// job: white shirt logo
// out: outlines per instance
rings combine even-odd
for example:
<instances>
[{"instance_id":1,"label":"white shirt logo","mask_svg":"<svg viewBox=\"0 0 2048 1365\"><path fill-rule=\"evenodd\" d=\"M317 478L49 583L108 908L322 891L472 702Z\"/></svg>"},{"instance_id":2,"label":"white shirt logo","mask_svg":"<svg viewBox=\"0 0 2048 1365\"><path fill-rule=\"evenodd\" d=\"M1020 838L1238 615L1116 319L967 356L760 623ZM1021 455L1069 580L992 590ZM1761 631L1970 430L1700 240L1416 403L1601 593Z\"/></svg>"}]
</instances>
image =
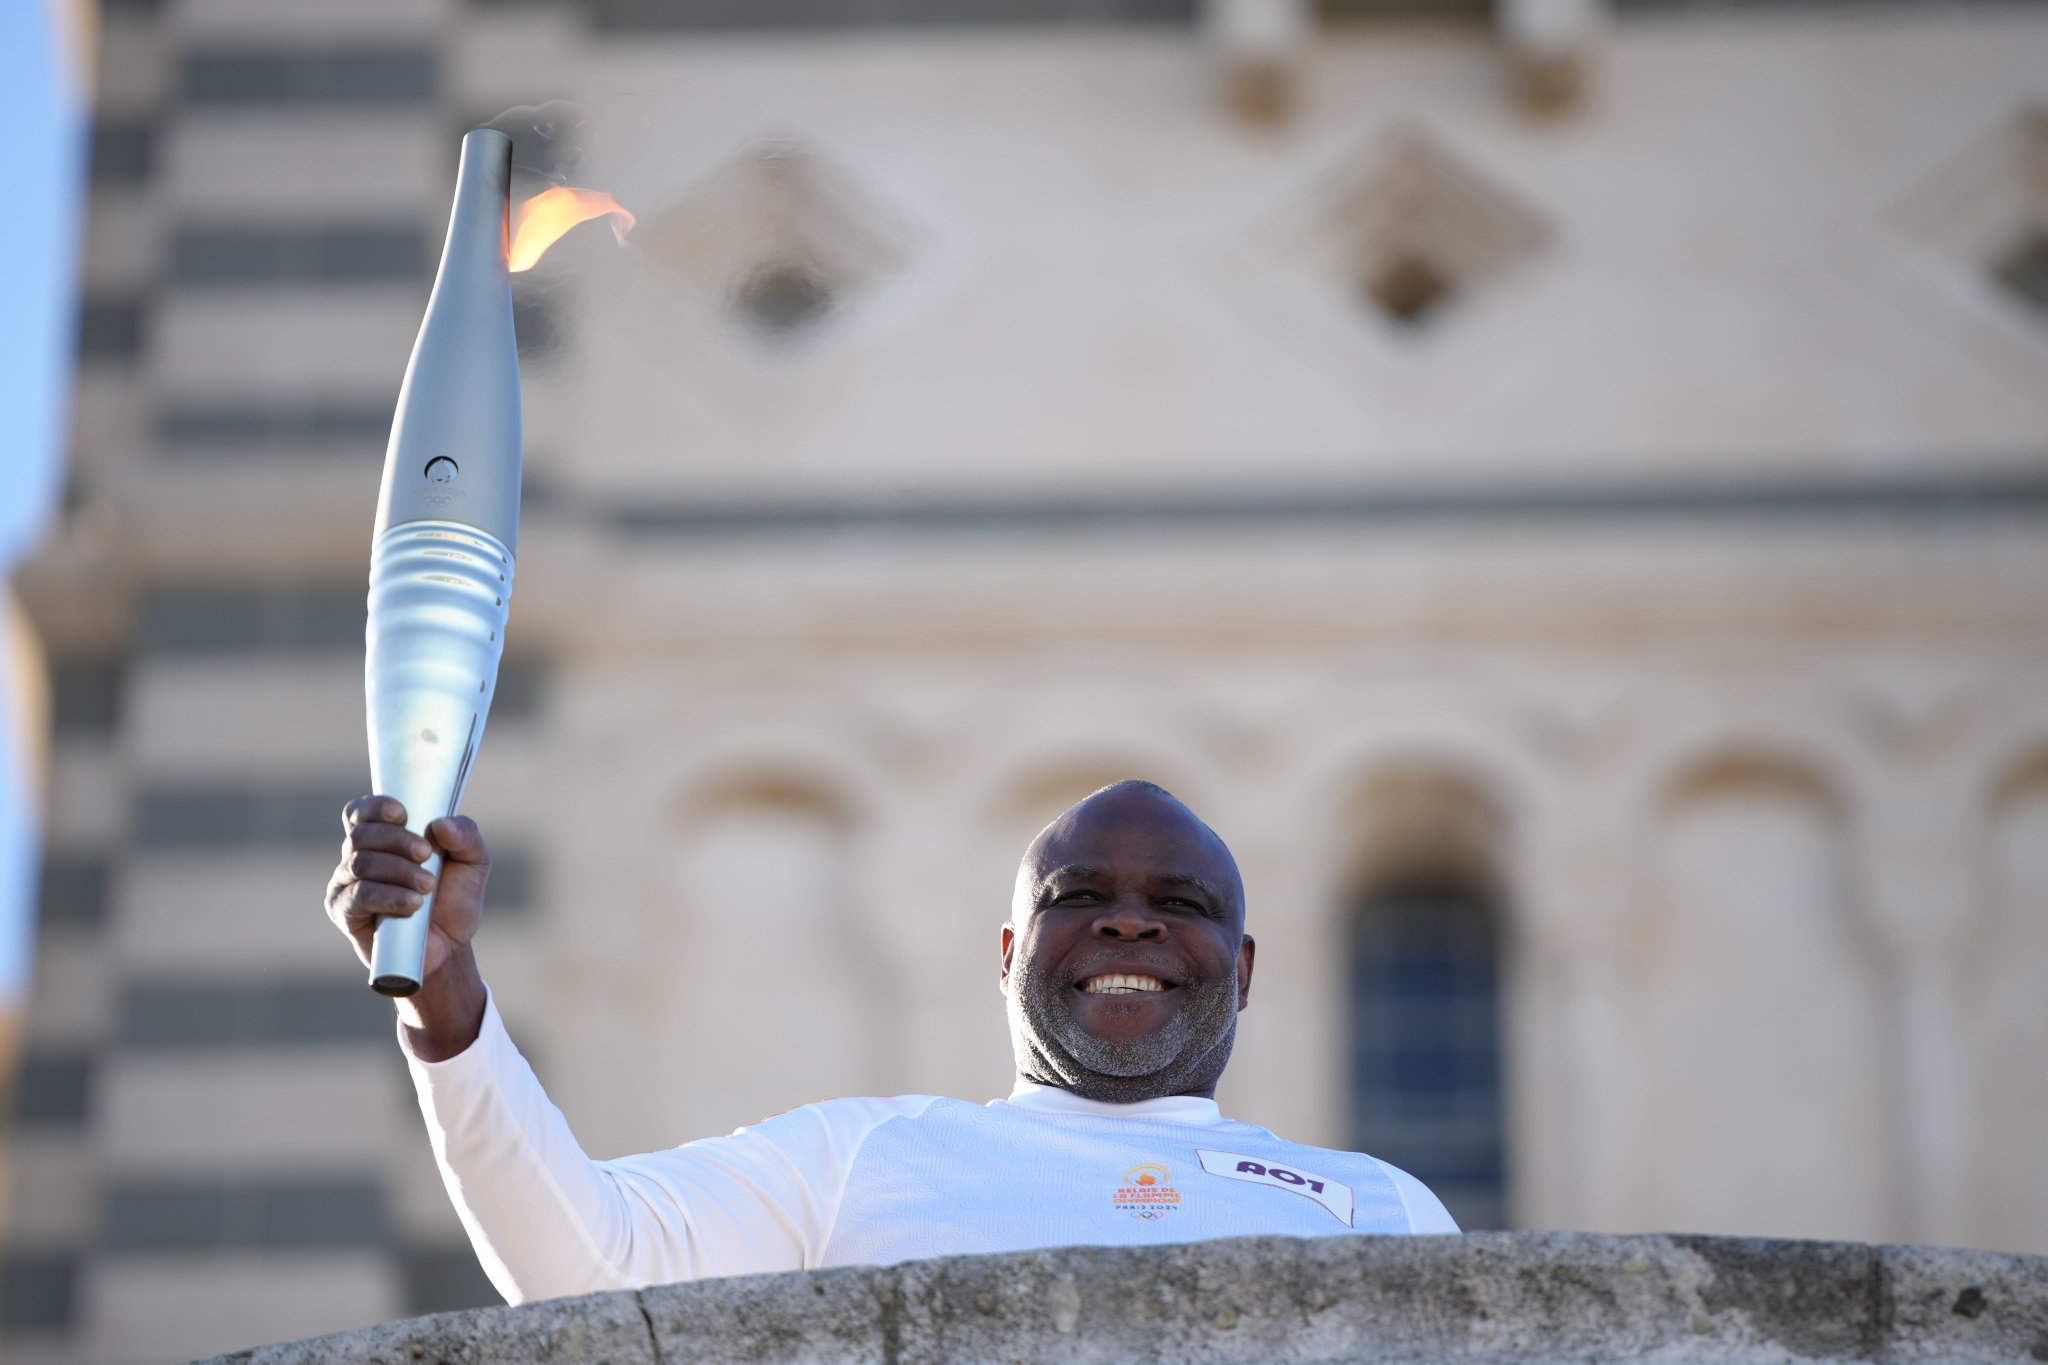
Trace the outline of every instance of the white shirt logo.
<instances>
[{"instance_id":1,"label":"white shirt logo","mask_svg":"<svg viewBox=\"0 0 2048 1365\"><path fill-rule=\"evenodd\" d=\"M1298 1194L1317 1202L1347 1226L1352 1226L1354 1201L1352 1187L1308 1171L1273 1165L1245 1155L1197 1148L1197 1152L1204 1172L1224 1178L1271 1186Z\"/></svg>"}]
</instances>

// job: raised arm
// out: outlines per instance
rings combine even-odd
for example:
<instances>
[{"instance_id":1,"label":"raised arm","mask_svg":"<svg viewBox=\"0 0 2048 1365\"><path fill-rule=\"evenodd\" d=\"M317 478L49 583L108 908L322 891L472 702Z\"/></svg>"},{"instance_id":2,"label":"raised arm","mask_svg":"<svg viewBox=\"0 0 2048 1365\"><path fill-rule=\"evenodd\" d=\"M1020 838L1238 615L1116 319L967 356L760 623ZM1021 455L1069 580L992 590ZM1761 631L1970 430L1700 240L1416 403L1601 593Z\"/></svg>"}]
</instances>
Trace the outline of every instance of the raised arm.
<instances>
[{"instance_id":1,"label":"raised arm","mask_svg":"<svg viewBox=\"0 0 2048 1365\"><path fill-rule=\"evenodd\" d=\"M713 1275L800 1268L816 1263L834 1216L845 1169L866 1132L894 1111L816 1105L721 1139L612 1162L591 1161L506 1034L470 946L481 922L490 857L478 828L466 818L435 820L423 840L403 829L404 811L389 797L365 797L348 805L343 856L328 886L327 911L366 962L377 919L416 912L429 888L436 891L422 990L398 1003L400 1031L444 1183L488 1275L511 1303ZM421 866L436 847L444 857L438 889ZM659 1083L658 1078L621 1074L620 1083Z\"/></svg>"}]
</instances>

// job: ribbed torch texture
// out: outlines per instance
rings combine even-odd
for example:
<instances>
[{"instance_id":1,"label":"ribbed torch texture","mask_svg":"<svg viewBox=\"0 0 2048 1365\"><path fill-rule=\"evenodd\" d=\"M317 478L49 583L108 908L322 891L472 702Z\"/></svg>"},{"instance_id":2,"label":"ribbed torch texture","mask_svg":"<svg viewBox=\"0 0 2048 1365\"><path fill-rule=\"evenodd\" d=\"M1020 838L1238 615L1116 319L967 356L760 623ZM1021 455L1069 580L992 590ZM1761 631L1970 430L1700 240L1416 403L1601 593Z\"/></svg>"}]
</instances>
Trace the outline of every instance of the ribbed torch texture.
<instances>
[{"instance_id":1,"label":"ribbed torch texture","mask_svg":"<svg viewBox=\"0 0 2048 1365\"><path fill-rule=\"evenodd\" d=\"M401 389L387 453L373 540L366 633L366 712L373 788L402 801L414 832L458 807L483 734L500 660L514 567L521 472L521 407L507 250L511 141L501 132L479 128L463 140L453 211L439 271ZM432 897L413 917L381 921L375 935L369 984L381 994L409 996L421 986Z\"/></svg>"}]
</instances>

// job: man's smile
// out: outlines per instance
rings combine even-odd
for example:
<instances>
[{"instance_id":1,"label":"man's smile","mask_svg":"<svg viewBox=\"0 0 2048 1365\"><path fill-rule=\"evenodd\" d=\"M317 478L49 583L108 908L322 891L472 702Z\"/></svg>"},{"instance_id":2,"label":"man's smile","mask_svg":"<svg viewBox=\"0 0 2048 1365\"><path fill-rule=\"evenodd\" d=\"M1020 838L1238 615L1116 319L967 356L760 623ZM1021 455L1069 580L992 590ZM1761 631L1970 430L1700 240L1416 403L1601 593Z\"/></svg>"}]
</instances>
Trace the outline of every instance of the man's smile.
<instances>
[{"instance_id":1,"label":"man's smile","mask_svg":"<svg viewBox=\"0 0 2048 1365\"><path fill-rule=\"evenodd\" d=\"M1120 994L1164 992L1175 989L1174 985L1155 976L1126 973L1108 973L1087 978L1077 983L1077 989L1084 994Z\"/></svg>"}]
</instances>

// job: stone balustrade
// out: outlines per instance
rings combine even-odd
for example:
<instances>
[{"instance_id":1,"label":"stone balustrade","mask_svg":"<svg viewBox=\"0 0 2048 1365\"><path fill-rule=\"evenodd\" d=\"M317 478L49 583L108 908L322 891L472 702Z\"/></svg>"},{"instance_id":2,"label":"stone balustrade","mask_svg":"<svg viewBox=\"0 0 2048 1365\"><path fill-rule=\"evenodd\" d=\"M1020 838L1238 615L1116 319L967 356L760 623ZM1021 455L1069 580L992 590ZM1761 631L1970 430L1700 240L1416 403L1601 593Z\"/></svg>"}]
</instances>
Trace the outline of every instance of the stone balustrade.
<instances>
[{"instance_id":1,"label":"stone balustrade","mask_svg":"<svg viewBox=\"0 0 2048 1365\"><path fill-rule=\"evenodd\" d=\"M711 1365L726 1362L1173 1362L1524 1361L1545 1362L2048 1361L2048 1258L1955 1249L1683 1236L1506 1233L1434 1238L1250 1238L1141 1249L1074 1248L707 1281L439 1315L220 1356L217 1365L480 1365L539 1360L569 1365Z\"/></svg>"}]
</instances>

